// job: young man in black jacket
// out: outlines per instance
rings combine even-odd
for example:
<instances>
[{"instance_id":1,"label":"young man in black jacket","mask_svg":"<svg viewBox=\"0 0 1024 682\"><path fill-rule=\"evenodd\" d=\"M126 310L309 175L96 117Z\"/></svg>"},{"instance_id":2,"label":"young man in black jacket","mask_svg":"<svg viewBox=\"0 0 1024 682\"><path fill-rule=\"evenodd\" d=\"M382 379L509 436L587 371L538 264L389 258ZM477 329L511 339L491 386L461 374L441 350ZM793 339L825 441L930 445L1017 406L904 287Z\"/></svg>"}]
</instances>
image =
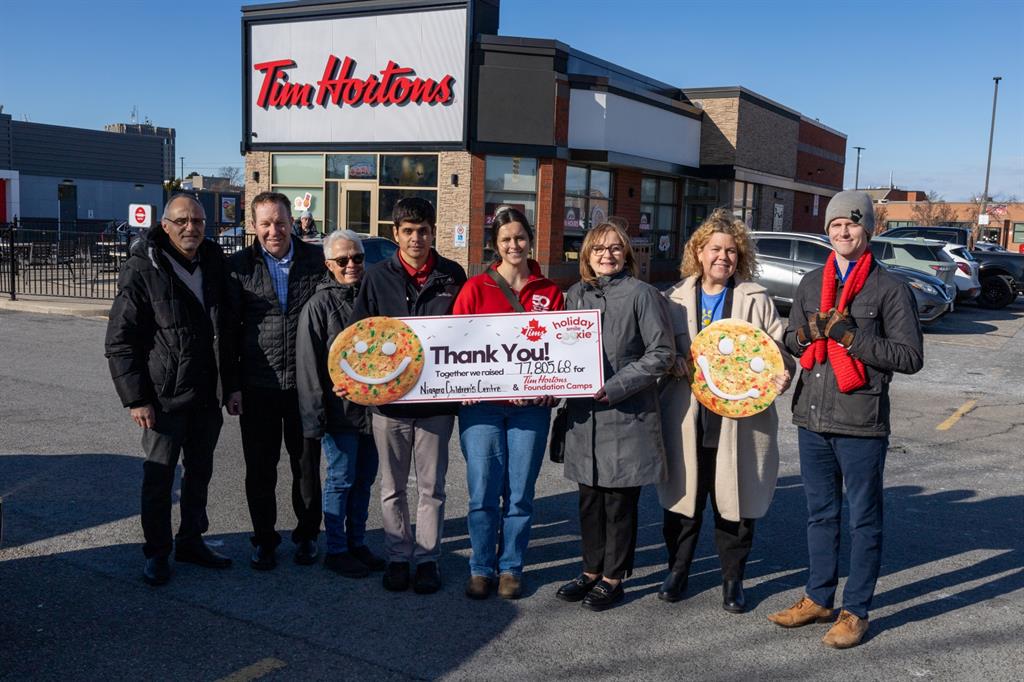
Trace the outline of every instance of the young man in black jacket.
<instances>
[{"instance_id":1,"label":"young man in black jacket","mask_svg":"<svg viewBox=\"0 0 1024 682\"><path fill-rule=\"evenodd\" d=\"M382 510L388 565L383 581L385 589L404 592L409 586L411 561L417 563L413 588L417 593L426 594L440 590L441 579L437 564L443 529L448 447L458 403L403 404L374 407L372 427L380 459ZM465 270L459 265L439 255L432 247L435 234L436 216L432 203L418 198L405 198L396 203L393 213L394 237L400 247L392 259L379 263L368 271L356 301L351 322L374 316L405 317L450 314L457 294L466 280ZM410 467L415 465L418 494L415 540L413 534L406 490Z\"/></svg>"},{"instance_id":2,"label":"young man in black jacket","mask_svg":"<svg viewBox=\"0 0 1024 682\"><path fill-rule=\"evenodd\" d=\"M213 454L223 421L221 410L223 356L231 352L222 332L226 275L224 257L218 244L204 239L205 215L202 206L190 195L177 195L166 204L161 222L133 243L118 280L118 292L111 308L105 342L105 352L116 391L136 424L143 429L142 444L146 454L143 470L141 518L145 540L144 580L151 585L162 585L170 579L169 555L173 546L176 561L226 569L232 562L208 547L202 537L209 525L206 511L208 486L212 473ZM171 514L173 485L178 458L183 453L184 470L180 495L181 521L176 539L172 541Z\"/></svg>"},{"instance_id":3,"label":"young man in black jacket","mask_svg":"<svg viewBox=\"0 0 1024 682\"><path fill-rule=\"evenodd\" d=\"M849 507L851 544L849 576L843 594L842 609L822 642L837 649L859 645L868 628L868 612L880 569L883 525L883 473L890 431L889 386L894 373L914 374L923 365L923 341L914 296L907 285L874 262L868 245L874 228L873 204L866 192L842 191L833 197L825 210L825 226L834 251L824 267L806 275L797 288L784 341L787 347L803 366L793 398L793 421L798 427L801 473L808 506L807 534L809 567L805 596L790 608L769 616L769 620L784 627L796 627L831 618L839 574L838 554L844 483Z\"/></svg>"},{"instance_id":4,"label":"young man in black jacket","mask_svg":"<svg viewBox=\"0 0 1024 682\"><path fill-rule=\"evenodd\" d=\"M321 248L291 237L292 219L289 200L281 193L263 192L251 201L250 223L257 237L253 245L230 257L229 297L234 321L233 334L238 353L232 365L228 413L239 416L246 469L245 490L254 532L251 541L255 549L249 563L258 570L271 570L277 565L275 551L282 539L276 528L276 484L282 441L288 453L292 479L291 498L297 521L291 536L296 546L294 562L306 566L316 562L318 555L317 539L322 516L319 440L303 437L296 387L296 333L300 311L313 294L326 271Z\"/></svg>"}]
</instances>

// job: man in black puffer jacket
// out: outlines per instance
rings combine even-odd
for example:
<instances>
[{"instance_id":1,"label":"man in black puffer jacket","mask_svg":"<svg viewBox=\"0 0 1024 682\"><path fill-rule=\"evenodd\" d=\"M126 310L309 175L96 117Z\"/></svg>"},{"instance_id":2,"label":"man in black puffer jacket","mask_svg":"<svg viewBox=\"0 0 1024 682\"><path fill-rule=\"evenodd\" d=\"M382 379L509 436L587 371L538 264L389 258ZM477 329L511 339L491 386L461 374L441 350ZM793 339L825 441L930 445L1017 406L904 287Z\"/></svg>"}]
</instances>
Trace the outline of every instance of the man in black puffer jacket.
<instances>
[{"instance_id":1,"label":"man in black puffer jacket","mask_svg":"<svg viewBox=\"0 0 1024 682\"><path fill-rule=\"evenodd\" d=\"M176 560L217 568L230 566L230 560L208 548L201 535L209 529L206 508L213 454L223 421L221 407L223 379L221 357L231 354L229 341L222 333L226 276L224 258L219 245L204 239L205 216L202 206L190 195L177 195L165 207L161 224L133 243L118 280L118 292L111 309L105 343L105 352L116 391L136 424L143 428L142 444L146 454L143 470L141 518L145 538L144 553L147 559L143 577L151 585L165 584L170 578L169 554L174 546ZM184 470L180 495L181 520L176 542L172 541L171 515L172 491L178 457L183 453Z\"/></svg>"},{"instance_id":2,"label":"man in black puffer jacket","mask_svg":"<svg viewBox=\"0 0 1024 682\"><path fill-rule=\"evenodd\" d=\"M238 352L230 372L228 413L239 416L246 469L245 490L254 530L251 565L258 570L270 570L276 566L275 550L281 541L276 525L276 486L282 439L289 456L292 479L291 500L298 521L291 537L296 546L295 562L306 566L315 563L322 512L319 473L320 441L303 437L296 387L296 333L300 311L314 293L326 270L320 248L291 237L292 219L288 198L281 193L263 192L251 201L250 224L256 234L256 243L230 257L229 297L235 326L232 332Z\"/></svg>"}]
</instances>

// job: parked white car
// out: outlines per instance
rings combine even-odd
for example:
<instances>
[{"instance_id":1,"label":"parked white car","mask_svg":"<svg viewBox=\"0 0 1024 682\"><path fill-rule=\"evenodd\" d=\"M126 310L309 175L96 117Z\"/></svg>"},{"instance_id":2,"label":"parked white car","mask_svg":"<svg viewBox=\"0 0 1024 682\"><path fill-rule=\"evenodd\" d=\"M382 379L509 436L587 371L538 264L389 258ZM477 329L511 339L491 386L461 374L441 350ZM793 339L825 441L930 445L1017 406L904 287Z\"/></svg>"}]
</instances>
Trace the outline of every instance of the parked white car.
<instances>
[{"instance_id":1,"label":"parked white car","mask_svg":"<svg viewBox=\"0 0 1024 682\"><path fill-rule=\"evenodd\" d=\"M955 261L957 268L953 278L957 289L956 301L973 301L980 295L981 287L979 276L979 264L971 254L967 247L947 241L943 250Z\"/></svg>"}]
</instances>

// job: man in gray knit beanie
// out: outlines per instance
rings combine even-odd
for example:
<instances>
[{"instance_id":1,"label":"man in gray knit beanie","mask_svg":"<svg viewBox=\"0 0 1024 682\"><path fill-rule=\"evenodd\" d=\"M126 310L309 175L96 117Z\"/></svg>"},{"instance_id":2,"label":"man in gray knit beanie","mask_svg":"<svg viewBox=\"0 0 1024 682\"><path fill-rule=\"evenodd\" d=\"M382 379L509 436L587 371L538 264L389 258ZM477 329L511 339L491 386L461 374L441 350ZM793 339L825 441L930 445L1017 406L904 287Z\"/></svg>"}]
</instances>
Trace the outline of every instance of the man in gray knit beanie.
<instances>
[{"instance_id":1,"label":"man in gray knit beanie","mask_svg":"<svg viewBox=\"0 0 1024 682\"><path fill-rule=\"evenodd\" d=\"M841 217L863 226L869 241L875 227L875 219L873 205L870 197L866 192L848 190L840 192L833 196L826 207L824 229L827 235L831 222Z\"/></svg>"}]
</instances>

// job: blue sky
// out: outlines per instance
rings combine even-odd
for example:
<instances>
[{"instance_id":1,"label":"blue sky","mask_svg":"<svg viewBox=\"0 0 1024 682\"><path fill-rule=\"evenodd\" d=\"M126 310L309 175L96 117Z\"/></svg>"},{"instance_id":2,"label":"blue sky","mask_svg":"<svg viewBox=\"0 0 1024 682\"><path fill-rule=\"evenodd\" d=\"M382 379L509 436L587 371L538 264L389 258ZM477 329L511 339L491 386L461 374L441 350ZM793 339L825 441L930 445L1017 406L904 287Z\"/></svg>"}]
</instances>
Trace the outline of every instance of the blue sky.
<instances>
[{"instance_id":1,"label":"blue sky","mask_svg":"<svg viewBox=\"0 0 1024 682\"><path fill-rule=\"evenodd\" d=\"M890 170L898 186L936 191L948 200L965 199L983 188L992 98L992 76L1001 76L990 194L1024 199L1024 59L1018 46L1024 21L1024 0L924 2L689 2L681 0L503 0L500 34L554 39L679 87L742 85L848 134L847 186L853 187L855 145L863 146L860 186L888 184ZM93 2L0 0L5 32L0 47L0 105L19 120L92 128L127 119L133 106L158 125L175 126L186 172L214 173L222 165L240 165L240 3L218 0L189 4L117 1Z\"/></svg>"}]
</instances>

